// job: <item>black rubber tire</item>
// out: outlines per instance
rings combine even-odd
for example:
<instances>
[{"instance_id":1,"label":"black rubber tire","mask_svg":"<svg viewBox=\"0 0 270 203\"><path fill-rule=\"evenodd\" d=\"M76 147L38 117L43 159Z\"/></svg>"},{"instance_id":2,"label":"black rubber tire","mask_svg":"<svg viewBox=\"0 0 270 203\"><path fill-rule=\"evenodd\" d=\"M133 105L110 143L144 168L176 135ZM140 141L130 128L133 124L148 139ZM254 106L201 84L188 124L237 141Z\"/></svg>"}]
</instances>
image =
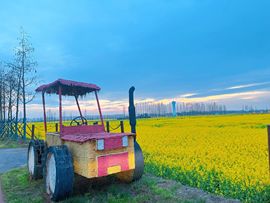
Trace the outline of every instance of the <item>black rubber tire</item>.
<instances>
[{"instance_id":1,"label":"black rubber tire","mask_svg":"<svg viewBox=\"0 0 270 203\"><path fill-rule=\"evenodd\" d=\"M141 178L143 174L144 170L144 159L142 151L140 146L137 142L137 141L134 142L135 158L135 168L133 178L133 180L137 180Z\"/></svg>"},{"instance_id":2,"label":"black rubber tire","mask_svg":"<svg viewBox=\"0 0 270 203\"><path fill-rule=\"evenodd\" d=\"M71 195L73 190L74 174L73 164L72 157L66 145L62 145L60 146L53 146L48 148L47 151L45 163L44 174L44 178L46 191L49 196L50 196L51 200L56 201L63 200L67 198ZM48 180L47 176L48 166L49 156L50 158L53 154L55 161L55 172L56 170L55 177L55 187L53 193L52 191L48 185Z\"/></svg>"},{"instance_id":3,"label":"black rubber tire","mask_svg":"<svg viewBox=\"0 0 270 203\"><path fill-rule=\"evenodd\" d=\"M44 155L45 151L45 144L43 140L31 140L29 143L27 154L27 162L28 170L30 178L35 180L40 179L43 177L43 171L42 156ZM29 151L31 148L32 147L33 147L34 155L34 168L33 173L30 172L29 165Z\"/></svg>"}]
</instances>

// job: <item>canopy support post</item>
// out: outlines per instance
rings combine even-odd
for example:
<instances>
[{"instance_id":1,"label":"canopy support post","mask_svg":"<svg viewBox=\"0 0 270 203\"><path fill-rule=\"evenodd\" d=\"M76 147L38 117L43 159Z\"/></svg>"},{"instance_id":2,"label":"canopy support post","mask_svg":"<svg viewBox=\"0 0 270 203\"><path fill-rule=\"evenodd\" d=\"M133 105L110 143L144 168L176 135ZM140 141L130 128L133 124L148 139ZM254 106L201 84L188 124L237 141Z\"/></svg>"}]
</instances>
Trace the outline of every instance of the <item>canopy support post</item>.
<instances>
[{"instance_id":1,"label":"canopy support post","mask_svg":"<svg viewBox=\"0 0 270 203\"><path fill-rule=\"evenodd\" d=\"M80 115L82 122L85 122L83 120L83 116L81 110L78 100L78 96L77 95L73 96L75 97L76 102Z\"/></svg>"},{"instance_id":2,"label":"canopy support post","mask_svg":"<svg viewBox=\"0 0 270 203\"><path fill-rule=\"evenodd\" d=\"M59 93L58 91L59 95L59 121L60 135L61 137L62 129L62 89L60 84L59 86Z\"/></svg>"},{"instance_id":3,"label":"canopy support post","mask_svg":"<svg viewBox=\"0 0 270 203\"><path fill-rule=\"evenodd\" d=\"M45 92L42 92L42 97L43 109L44 121L44 125L45 133L47 133L47 126L46 115L45 100Z\"/></svg>"},{"instance_id":4,"label":"canopy support post","mask_svg":"<svg viewBox=\"0 0 270 203\"><path fill-rule=\"evenodd\" d=\"M100 117L102 125L104 129L105 132L105 130L104 123L102 114L100 105L97 93L96 89L95 92L95 94L98 107Z\"/></svg>"}]
</instances>

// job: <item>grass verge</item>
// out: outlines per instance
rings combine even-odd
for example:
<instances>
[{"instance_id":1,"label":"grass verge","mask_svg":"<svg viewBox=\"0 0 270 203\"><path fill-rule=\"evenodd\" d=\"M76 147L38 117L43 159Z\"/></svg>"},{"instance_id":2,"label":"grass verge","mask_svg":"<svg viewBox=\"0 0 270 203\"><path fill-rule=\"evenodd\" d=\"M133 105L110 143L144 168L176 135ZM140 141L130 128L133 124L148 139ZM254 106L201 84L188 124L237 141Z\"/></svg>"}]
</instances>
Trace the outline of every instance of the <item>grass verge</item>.
<instances>
[{"instance_id":1,"label":"grass verge","mask_svg":"<svg viewBox=\"0 0 270 203\"><path fill-rule=\"evenodd\" d=\"M179 183L172 181L159 178L149 174L145 174L141 179L130 184L121 183L113 177L109 177L102 179L92 181L78 176L75 180L74 193L72 197L64 201L69 203L74 202L78 203L83 202L103 202L116 203L127 202L159 202L204 202L210 195L204 193L200 195L193 193L188 193L187 187L183 186ZM3 192L8 203L21 203L32 202L36 203L43 202L47 202L48 198L44 193L43 180L33 181L28 180L27 168L18 168L20 169L15 169L0 175L0 178ZM186 194L184 195L178 195L180 194ZM215 200L221 200L220 198Z\"/></svg>"},{"instance_id":2,"label":"grass verge","mask_svg":"<svg viewBox=\"0 0 270 203\"><path fill-rule=\"evenodd\" d=\"M42 182L41 180L37 181L29 181L28 174L26 168L22 168L18 169L15 169L0 175L0 179L3 193L4 193L4 197L7 202L17 203L22 202L43 202L43 191Z\"/></svg>"}]
</instances>

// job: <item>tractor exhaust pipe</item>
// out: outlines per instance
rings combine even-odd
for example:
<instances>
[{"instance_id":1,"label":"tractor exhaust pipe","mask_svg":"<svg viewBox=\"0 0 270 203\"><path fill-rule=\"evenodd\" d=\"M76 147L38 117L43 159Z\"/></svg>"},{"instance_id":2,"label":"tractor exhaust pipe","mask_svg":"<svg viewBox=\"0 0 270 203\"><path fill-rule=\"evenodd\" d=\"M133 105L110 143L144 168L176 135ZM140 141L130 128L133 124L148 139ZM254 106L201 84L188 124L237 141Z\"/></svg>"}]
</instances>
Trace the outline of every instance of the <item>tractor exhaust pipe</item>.
<instances>
[{"instance_id":1,"label":"tractor exhaust pipe","mask_svg":"<svg viewBox=\"0 0 270 203\"><path fill-rule=\"evenodd\" d=\"M136 133L136 114L134 102L134 94L135 88L133 85L129 90L129 108L128 106L129 114L129 120L131 128L131 132L134 133Z\"/></svg>"}]
</instances>

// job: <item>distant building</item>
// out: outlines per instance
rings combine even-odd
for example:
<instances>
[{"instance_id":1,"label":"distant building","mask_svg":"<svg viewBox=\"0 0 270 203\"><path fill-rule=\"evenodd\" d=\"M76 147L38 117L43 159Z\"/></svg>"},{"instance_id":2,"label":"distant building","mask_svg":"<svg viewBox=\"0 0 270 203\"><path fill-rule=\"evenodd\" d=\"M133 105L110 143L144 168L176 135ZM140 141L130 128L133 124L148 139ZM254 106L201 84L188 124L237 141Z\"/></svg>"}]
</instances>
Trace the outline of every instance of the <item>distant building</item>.
<instances>
[{"instance_id":1,"label":"distant building","mask_svg":"<svg viewBox=\"0 0 270 203\"><path fill-rule=\"evenodd\" d=\"M176 109L176 101L172 101L172 116L175 117L176 117L177 114Z\"/></svg>"}]
</instances>

